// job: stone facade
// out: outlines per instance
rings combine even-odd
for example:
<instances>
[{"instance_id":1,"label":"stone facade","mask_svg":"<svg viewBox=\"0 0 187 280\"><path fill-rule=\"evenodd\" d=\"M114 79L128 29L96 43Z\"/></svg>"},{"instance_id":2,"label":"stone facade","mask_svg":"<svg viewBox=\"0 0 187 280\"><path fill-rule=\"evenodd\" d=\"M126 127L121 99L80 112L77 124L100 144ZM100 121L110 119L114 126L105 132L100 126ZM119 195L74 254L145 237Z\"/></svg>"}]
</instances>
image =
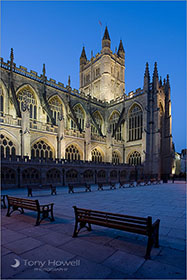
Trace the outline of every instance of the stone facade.
<instances>
[{"instance_id":1,"label":"stone facade","mask_svg":"<svg viewBox=\"0 0 187 280\"><path fill-rule=\"evenodd\" d=\"M171 174L172 160L171 109L169 76L162 81L158 78L157 63L155 66L152 81L150 79L148 64L147 62L145 71L143 89L139 88L135 91L125 95L125 52L121 40L118 49L114 54L110 48L110 38L107 27L103 36L101 53L87 61L85 48L83 48L80 59L80 90L72 89L70 78L66 87L63 83L58 83L53 79L47 79L45 65L40 76L34 71L29 71L23 66L17 67L14 61L13 49L11 52L10 61L4 62L1 57L1 79L0 83L1 95L1 154L6 158L10 155L27 156L32 159L39 158L65 159L71 161L80 160L84 161L105 162L117 164L143 165L144 173L157 176L165 176Z\"/></svg>"}]
</instances>

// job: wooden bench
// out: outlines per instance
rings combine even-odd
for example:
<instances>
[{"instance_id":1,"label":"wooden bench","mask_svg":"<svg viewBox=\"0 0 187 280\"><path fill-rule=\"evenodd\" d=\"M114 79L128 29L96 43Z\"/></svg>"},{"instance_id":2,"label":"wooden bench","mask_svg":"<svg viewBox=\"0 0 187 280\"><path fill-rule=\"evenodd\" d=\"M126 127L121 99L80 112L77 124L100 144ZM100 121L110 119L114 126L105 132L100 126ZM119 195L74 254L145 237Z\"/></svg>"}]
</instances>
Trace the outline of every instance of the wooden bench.
<instances>
[{"instance_id":1,"label":"wooden bench","mask_svg":"<svg viewBox=\"0 0 187 280\"><path fill-rule=\"evenodd\" d=\"M124 188L125 185L129 183L128 182L127 180L120 180L119 183L120 184L119 188Z\"/></svg>"},{"instance_id":2,"label":"wooden bench","mask_svg":"<svg viewBox=\"0 0 187 280\"><path fill-rule=\"evenodd\" d=\"M1 207L5 209L6 207L6 202L5 201L6 195L1 195Z\"/></svg>"},{"instance_id":3,"label":"wooden bench","mask_svg":"<svg viewBox=\"0 0 187 280\"><path fill-rule=\"evenodd\" d=\"M56 186L54 186L51 184L47 185L43 185L33 186L35 185L31 186L27 186L28 193L28 197L31 196L31 197L33 196L32 193L33 190L36 191L42 190L46 190L50 189L51 191L51 195L56 194L54 195L58 194L56 192Z\"/></svg>"},{"instance_id":4,"label":"wooden bench","mask_svg":"<svg viewBox=\"0 0 187 280\"><path fill-rule=\"evenodd\" d=\"M91 193L91 185L87 183L71 183L69 184L68 185L68 193L74 193L74 189L77 188L85 187L83 188L85 188L85 192L86 192L90 191Z\"/></svg>"},{"instance_id":5,"label":"wooden bench","mask_svg":"<svg viewBox=\"0 0 187 280\"><path fill-rule=\"evenodd\" d=\"M151 178L150 181L151 184L157 184L157 180L155 178Z\"/></svg>"},{"instance_id":6,"label":"wooden bench","mask_svg":"<svg viewBox=\"0 0 187 280\"><path fill-rule=\"evenodd\" d=\"M142 179L138 180L137 181L137 186L145 186L146 184L146 182Z\"/></svg>"},{"instance_id":7,"label":"wooden bench","mask_svg":"<svg viewBox=\"0 0 187 280\"><path fill-rule=\"evenodd\" d=\"M73 237L77 237L80 230L85 227L91 232L91 226L92 224L110 228L117 229L129 232L143 235L148 236L147 248L145 256L146 259L150 258L150 255L152 247L155 243L155 247L159 247L159 226L160 220L158 219L152 224L152 217L149 216L146 218L130 216L105 212L86 209L80 208L73 206L75 214L75 226L74 230Z\"/></svg>"},{"instance_id":8,"label":"wooden bench","mask_svg":"<svg viewBox=\"0 0 187 280\"><path fill-rule=\"evenodd\" d=\"M10 217L10 216L13 212L17 210L21 212L22 213L24 213L24 209L35 211L37 212L37 215L36 226L40 224L42 220L48 218L52 221L54 221L53 211L53 207L54 203L47 204L43 205L40 205L38 200L27 199L9 196L7 194L8 207L7 216ZM49 217L49 212L51 215L51 217ZM42 214L42 218L41 216Z\"/></svg>"},{"instance_id":9,"label":"wooden bench","mask_svg":"<svg viewBox=\"0 0 187 280\"><path fill-rule=\"evenodd\" d=\"M98 185L98 190L104 190L104 187L109 187L109 189L116 189L116 183L112 182L108 183L103 183L99 182Z\"/></svg>"}]
</instances>

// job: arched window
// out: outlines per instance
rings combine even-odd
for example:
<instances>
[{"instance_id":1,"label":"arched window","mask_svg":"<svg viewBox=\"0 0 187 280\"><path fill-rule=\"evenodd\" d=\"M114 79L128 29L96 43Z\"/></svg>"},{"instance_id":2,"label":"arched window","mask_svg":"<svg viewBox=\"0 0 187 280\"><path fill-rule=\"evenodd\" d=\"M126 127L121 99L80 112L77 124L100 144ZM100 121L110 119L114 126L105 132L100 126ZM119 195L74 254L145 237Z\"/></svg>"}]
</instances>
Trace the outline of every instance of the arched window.
<instances>
[{"instance_id":1,"label":"arched window","mask_svg":"<svg viewBox=\"0 0 187 280\"><path fill-rule=\"evenodd\" d=\"M98 179L105 179L106 177L106 171L104 170L99 170L97 175Z\"/></svg>"},{"instance_id":2,"label":"arched window","mask_svg":"<svg viewBox=\"0 0 187 280\"><path fill-rule=\"evenodd\" d=\"M76 170L72 169L70 171L69 169L66 173L66 181L70 182L75 181L77 181L78 176L78 172Z\"/></svg>"},{"instance_id":3,"label":"arched window","mask_svg":"<svg viewBox=\"0 0 187 280\"><path fill-rule=\"evenodd\" d=\"M57 96L55 96L51 98L49 102L49 105L52 112L52 115L54 119L56 124L57 124L58 119L61 114L63 113L62 108L62 104ZM47 122L49 122L49 118L47 115Z\"/></svg>"},{"instance_id":4,"label":"arched window","mask_svg":"<svg viewBox=\"0 0 187 280\"><path fill-rule=\"evenodd\" d=\"M142 134L143 118L143 114L141 109L140 106L139 106L135 104L131 109L129 113L129 141L132 141L142 139Z\"/></svg>"},{"instance_id":5,"label":"arched window","mask_svg":"<svg viewBox=\"0 0 187 280\"><path fill-rule=\"evenodd\" d=\"M112 170L110 173L110 179L117 179L117 171L116 170Z\"/></svg>"},{"instance_id":6,"label":"arched window","mask_svg":"<svg viewBox=\"0 0 187 280\"><path fill-rule=\"evenodd\" d=\"M23 104L27 104L30 111L30 118L36 120L37 118L37 103L33 93L27 88L25 88L20 91L19 92L17 98L18 96L18 100L20 105L20 111L22 108Z\"/></svg>"},{"instance_id":7,"label":"arched window","mask_svg":"<svg viewBox=\"0 0 187 280\"><path fill-rule=\"evenodd\" d=\"M112 154L112 163L115 164L119 164L120 161L118 153L114 151Z\"/></svg>"},{"instance_id":8,"label":"arched window","mask_svg":"<svg viewBox=\"0 0 187 280\"><path fill-rule=\"evenodd\" d=\"M122 170L120 173L120 179L123 179L121 180L126 179L127 175L127 174L126 170Z\"/></svg>"},{"instance_id":9,"label":"arched window","mask_svg":"<svg viewBox=\"0 0 187 280\"><path fill-rule=\"evenodd\" d=\"M48 170L46 175L47 177L47 182L50 183L60 183L61 181L61 174L59 170L55 168Z\"/></svg>"},{"instance_id":10,"label":"arched window","mask_svg":"<svg viewBox=\"0 0 187 280\"><path fill-rule=\"evenodd\" d=\"M77 119L81 129L84 130L85 122L85 115L83 111L83 110L79 104L77 105L75 105L73 109L75 113ZM71 118L71 129L77 129L77 127L74 121Z\"/></svg>"},{"instance_id":11,"label":"arched window","mask_svg":"<svg viewBox=\"0 0 187 280\"><path fill-rule=\"evenodd\" d=\"M141 156L139 152L135 151L134 152L130 154L128 162L130 165L135 165L133 166L137 165L141 165Z\"/></svg>"},{"instance_id":12,"label":"arched window","mask_svg":"<svg viewBox=\"0 0 187 280\"><path fill-rule=\"evenodd\" d=\"M111 132L113 134L116 128L119 118L119 113L115 112L114 112L110 118L109 120ZM121 140L121 125L120 125L117 130L114 137L115 137L116 140Z\"/></svg>"},{"instance_id":13,"label":"arched window","mask_svg":"<svg viewBox=\"0 0 187 280\"><path fill-rule=\"evenodd\" d=\"M99 113L96 111L93 115L96 122L102 133L102 119ZM91 133L94 134L99 135L99 133L97 129L94 125L91 125Z\"/></svg>"},{"instance_id":14,"label":"arched window","mask_svg":"<svg viewBox=\"0 0 187 280\"><path fill-rule=\"evenodd\" d=\"M92 180L94 178L94 174L92 170L88 169L89 170L84 171L83 176L84 179L87 180Z\"/></svg>"},{"instance_id":15,"label":"arched window","mask_svg":"<svg viewBox=\"0 0 187 280\"><path fill-rule=\"evenodd\" d=\"M4 110L4 97L2 88L0 88L0 114L2 117Z\"/></svg>"},{"instance_id":16,"label":"arched window","mask_svg":"<svg viewBox=\"0 0 187 280\"><path fill-rule=\"evenodd\" d=\"M92 157L92 161L95 162L102 162L102 156L100 151L98 151L95 147L94 151L93 149L91 153Z\"/></svg>"},{"instance_id":17,"label":"arched window","mask_svg":"<svg viewBox=\"0 0 187 280\"><path fill-rule=\"evenodd\" d=\"M2 185L13 184L17 183L16 182L16 173L14 169L6 167L2 167L1 174Z\"/></svg>"},{"instance_id":18,"label":"arched window","mask_svg":"<svg viewBox=\"0 0 187 280\"><path fill-rule=\"evenodd\" d=\"M2 134L0 136L1 155L3 157L9 157L7 156L11 155L15 156L16 154L16 148L14 143L7 137Z\"/></svg>"},{"instance_id":19,"label":"arched window","mask_svg":"<svg viewBox=\"0 0 187 280\"><path fill-rule=\"evenodd\" d=\"M37 169L33 168L26 168L28 169L24 169L22 173L22 180L24 184L28 184L29 182L29 184L38 183L40 182L40 178L39 171Z\"/></svg>"},{"instance_id":20,"label":"arched window","mask_svg":"<svg viewBox=\"0 0 187 280\"><path fill-rule=\"evenodd\" d=\"M36 157L41 158L53 158L53 152L51 148L47 143L42 140L41 140L37 142L32 145L31 150L31 157L34 158Z\"/></svg>"},{"instance_id":21,"label":"arched window","mask_svg":"<svg viewBox=\"0 0 187 280\"><path fill-rule=\"evenodd\" d=\"M80 160L80 154L78 149L73 145L69 145L66 149L65 154L65 159L70 160Z\"/></svg>"}]
</instances>

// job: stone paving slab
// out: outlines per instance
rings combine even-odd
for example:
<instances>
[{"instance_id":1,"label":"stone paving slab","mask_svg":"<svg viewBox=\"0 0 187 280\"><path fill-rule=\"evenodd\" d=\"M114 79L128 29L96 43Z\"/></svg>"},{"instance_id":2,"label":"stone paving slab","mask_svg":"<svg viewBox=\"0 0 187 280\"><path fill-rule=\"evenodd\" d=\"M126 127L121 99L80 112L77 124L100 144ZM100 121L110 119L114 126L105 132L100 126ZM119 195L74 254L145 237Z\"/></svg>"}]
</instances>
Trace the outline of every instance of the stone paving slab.
<instances>
[{"instance_id":1,"label":"stone paving slab","mask_svg":"<svg viewBox=\"0 0 187 280\"><path fill-rule=\"evenodd\" d=\"M16 211L10 217L6 217L6 209L1 209L2 219L2 279L185 279L186 275L185 259L186 237L186 185L182 183L173 184L166 184L98 192L94 186L92 192L87 193L83 192L72 194L68 194L67 188L57 188L57 196L51 196L48 192L41 193L35 192L33 199L38 199L42 204L54 202L54 210L55 222L44 221L38 226L34 226L36 221L36 212L26 211L24 215ZM79 207L145 217L149 215L153 216L153 221L158 218L161 220L160 227L160 249L153 248L151 255L151 260L144 260L148 237L93 225L92 231L82 230L77 238L72 238L74 227L74 214L73 205ZM27 191L22 189L2 191L4 193L27 198ZM64 261L65 263L58 268L62 270L49 270L48 261ZM32 261L46 262L44 268L39 267L39 263L35 263L31 267ZM15 263L15 259L20 260L20 266L16 268L10 266ZM74 266L71 261L75 262L80 260L80 265ZM26 262L31 261L30 265Z\"/></svg>"},{"instance_id":2,"label":"stone paving slab","mask_svg":"<svg viewBox=\"0 0 187 280\"><path fill-rule=\"evenodd\" d=\"M183 270L173 266L174 265L169 265L154 261L149 260L133 275L134 277L134 279L186 279L186 275L184 269Z\"/></svg>"},{"instance_id":3,"label":"stone paving slab","mask_svg":"<svg viewBox=\"0 0 187 280\"><path fill-rule=\"evenodd\" d=\"M42 242L31 237L27 237L8 243L7 242L4 246L8 249L19 255L23 253L31 250L42 245Z\"/></svg>"},{"instance_id":4,"label":"stone paving slab","mask_svg":"<svg viewBox=\"0 0 187 280\"><path fill-rule=\"evenodd\" d=\"M105 265L110 268L119 270L127 276L127 275L131 276L133 274L144 264L145 260L144 258L132 255L125 252L119 251L113 254L113 255L103 262L103 265Z\"/></svg>"},{"instance_id":5,"label":"stone paving slab","mask_svg":"<svg viewBox=\"0 0 187 280\"><path fill-rule=\"evenodd\" d=\"M99 264L81 257L79 256L77 256L71 260L76 260L80 261L80 265L78 266L72 266L64 267L64 271L51 271L50 274L51 278L58 279L110 279L107 277L111 274L112 270L109 268L101 264Z\"/></svg>"},{"instance_id":6,"label":"stone paving slab","mask_svg":"<svg viewBox=\"0 0 187 280\"><path fill-rule=\"evenodd\" d=\"M76 255L81 256L91 261L93 261L97 263L100 263L106 259L113 254L116 250L112 248L105 246L91 243L91 242L78 238L74 238L74 240L73 241L63 245L60 247L58 248L61 248L66 251L74 253Z\"/></svg>"}]
</instances>

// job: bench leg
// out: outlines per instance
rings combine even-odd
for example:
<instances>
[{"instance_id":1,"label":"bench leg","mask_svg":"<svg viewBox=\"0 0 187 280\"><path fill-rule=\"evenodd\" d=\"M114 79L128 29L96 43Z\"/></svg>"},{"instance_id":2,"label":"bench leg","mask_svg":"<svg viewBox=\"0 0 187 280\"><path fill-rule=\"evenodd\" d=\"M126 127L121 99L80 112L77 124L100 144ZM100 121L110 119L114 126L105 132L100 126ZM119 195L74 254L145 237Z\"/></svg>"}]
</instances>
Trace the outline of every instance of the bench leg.
<instances>
[{"instance_id":1,"label":"bench leg","mask_svg":"<svg viewBox=\"0 0 187 280\"><path fill-rule=\"evenodd\" d=\"M1 207L5 209L6 207L5 196L3 194L3 198L1 200Z\"/></svg>"},{"instance_id":2,"label":"bench leg","mask_svg":"<svg viewBox=\"0 0 187 280\"><path fill-rule=\"evenodd\" d=\"M51 216L50 220L53 221L55 221L53 213L53 204L51 207L51 212L50 210Z\"/></svg>"},{"instance_id":3,"label":"bench leg","mask_svg":"<svg viewBox=\"0 0 187 280\"><path fill-rule=\"evenodd\" d=\"M51 195L54 195L52 194L56 195L57 193L56 192L56 188L52 188L51 191Z\"/></svg>"},{"instance_id":4,"label":"bench leg","mask_svg":"<svg viewBox=\"0 0 187 280\"><path fill-rule=\"evenodd\" d=\"M78 226L78 222L76 220L75 225L74 232L72 237L77 237L78 231L77 230Z\"/></svg>"},{"instance_id":5,"label":"bench leg","mask_svg":"<svg viewBox=\"0 0 187 280\"><path fill-rule=\"evenodd\" d=\"M152 247L154 242L153 243L153 238L151 234L148 238L148 240L146 252L145 259L150 259L150 255Z\"/></svg>"},{"instance_id":6,"label":"bench leg","mask_svg":"<svg viewBox=\"0 0 187 280\"><path fill-rule=\"evenodd\" d=\"M37 212L37 218L35 226L41 225L40 224L41 220L40 219L40 212Z\"/></svg>"},{"instance_id":7,"label":"bench leg","mask_svg":"<svg viewBox=\"0 0 187 280\"><path fill-rule=\"evenodd\" d=\"M87 226L88 231L91 231L92 230L91 225L92 224L88 224L88 228Z\"/></svg>"},{"instance_id":8,"label":"bench leg","mask_svg":"<svg viewBox=\"0 0 187 280\"><path fill-rule=\"evenodd\" d=\"M31 196L32 198L32 189L28 189L28 197Z\"/></svg>"},{"instance_id":9,"label":"bench leg","mask_svg":"<svg viewBox=\"0 0 187 280\"><path fill-rule=\"evenodd\" d=\"M155 248L159 248L159 228L160 220L158 219L153 225L153 236L154 240Z\"/></svg>"},{"instance_id":10,"label":"bench leg","mask_svg":"<svg viewBox=\"0 0 187 280\"><path fill-rule=\"evenodd\" d=\"M10 215L15 211L19 211L22 215L24 212L23 208L22 208L18 206L13 206L15 205L11 206L13 205L8 205L8 208L6 216L9 217L10 217ZM11 209L12 206L12 211ZM20 208L22 209L19 209Z\"/></svg>"}]
</instances>

